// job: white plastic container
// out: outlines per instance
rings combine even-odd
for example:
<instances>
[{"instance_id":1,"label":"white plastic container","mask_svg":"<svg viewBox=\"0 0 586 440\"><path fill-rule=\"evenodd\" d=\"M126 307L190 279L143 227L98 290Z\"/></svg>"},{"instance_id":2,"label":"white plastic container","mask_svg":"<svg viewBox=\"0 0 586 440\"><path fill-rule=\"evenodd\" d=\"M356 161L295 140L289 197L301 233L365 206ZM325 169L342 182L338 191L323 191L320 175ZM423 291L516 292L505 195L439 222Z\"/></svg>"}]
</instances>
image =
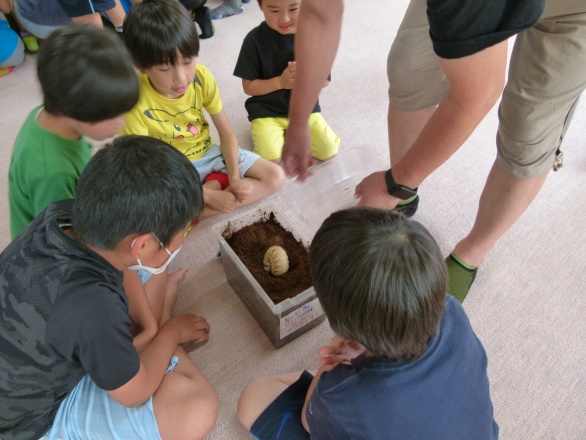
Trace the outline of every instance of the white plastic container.
<instances>
[{"instance_id":1,"label":"white plastic container","mask_svg":"<svg viewBox=\"0 0 586 440\"><path fill-rule=\"evenodd\" d=\"M293 179L286 184L282 191L283 198L289 209L280 210L271 202L262 203L257 207L213 226L212 230L217 237L220 245L222 263L229 283L277 349L281 347L324 321L325 315L312 287L285 301L275 305L257 281L224 239L223 234L228 228L235 232L268 216L273 212L277 221L297 239L307 246L321 224L332 212L356 205L358 201L354 196L355 187L367 175L384 167L384 163L364 149L354 149L312 168L313 175L304 181ZM285 217L284 212L290 212L290 218Z\"/></svg>"},{"instance_id":2,"label":"white plastic container","mask_svg":"<svg viewBox=\"0 0 586 440\"><path fill-rule=\"evenodd\" d=\"M272 343L277 348L281 347L324 321L325 315L312 287L291 298L285 300L277 304L273 302L225 240L224 235L225 231L235 232L264 218L268 218L271 212L275 214L275 219L298 240L305 245L309 246L309 241L298 231L291 224L272 202L266 202L251 210L217 224L212 227L213 232L218 238L223 266L229 283L261 327Z\"/></svg>"},{"instance_id":3,"label":"white plastic container","mask_svg":"<svg viewBox=\"0 0 586 440\"><path fill-rule=\"evenodd\" d=\"M338 210L347 208L357 205L358 199L354 197L355 187L367 176L374 172L385 168L386 162L375 157L367 150L359 148L339 154L335 157L312 168L312 175L303 181L296 178L287 183L283 189L283 197L299 219L312 233L311 238L330 214Z\"/></svg>"}]
</instances>

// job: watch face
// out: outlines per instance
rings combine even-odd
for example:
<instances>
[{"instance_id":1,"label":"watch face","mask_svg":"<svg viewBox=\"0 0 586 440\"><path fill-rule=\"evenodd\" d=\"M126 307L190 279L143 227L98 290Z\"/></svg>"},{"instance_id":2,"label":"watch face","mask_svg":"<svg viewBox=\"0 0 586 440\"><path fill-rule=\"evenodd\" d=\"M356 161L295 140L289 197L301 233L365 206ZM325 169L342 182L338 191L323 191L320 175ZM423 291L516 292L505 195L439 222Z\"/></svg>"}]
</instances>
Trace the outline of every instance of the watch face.
<instances>
[{"instance_id":1,"label":"watch face","mask_svg":"<svg viewBox=\"0 0 586 440\"><path fill-rule=\"evenodd\" d=\"M387 187L388 193L393 196L403 200L407 200L417 194L417 189L413 189L396 183L392 175L391 170L388 170L385 174L385 180Z\"/></svg>"},{"instance_id":2,"label":"watch face","mask_svg":"<svg viewBox=\"0 0 586 440\"><path fill-rule=\"evenodd\" d=\"M417 191L398 185L393 189L393 190L389 192L392 196L396 197L402 200L406 200L412 197L417 194Z\"/></svg>"}]
</instances>

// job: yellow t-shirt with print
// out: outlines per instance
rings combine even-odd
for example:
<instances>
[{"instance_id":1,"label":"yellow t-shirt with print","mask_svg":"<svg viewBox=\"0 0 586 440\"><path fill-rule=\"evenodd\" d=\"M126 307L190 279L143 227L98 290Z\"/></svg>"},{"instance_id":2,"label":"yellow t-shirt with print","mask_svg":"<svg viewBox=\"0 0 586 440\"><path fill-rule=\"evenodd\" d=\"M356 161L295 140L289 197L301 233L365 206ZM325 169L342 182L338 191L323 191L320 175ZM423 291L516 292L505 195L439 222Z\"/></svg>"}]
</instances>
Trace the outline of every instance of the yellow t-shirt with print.
<instances>
[{"instance_id":1,"label":"yellow t-shirt with print","mask_svg":"<svg viewBox=\"0 0 586 440\"><path fill-rule=\"evenodd\" d=\"M221 111L223 107L215 79L211 73L205 66L198 64L196 68L196 77L182 97L175 99L166 98L157 93L151 85L147 75L139 73L139 101L130 112L126 114L126 126L121 134L130 134L145 135L163 140L180 151L191 161L201 158L204 154L214 143L210 135L209 126L202 109L213 115Z\"/></svg>"}]
</instances>

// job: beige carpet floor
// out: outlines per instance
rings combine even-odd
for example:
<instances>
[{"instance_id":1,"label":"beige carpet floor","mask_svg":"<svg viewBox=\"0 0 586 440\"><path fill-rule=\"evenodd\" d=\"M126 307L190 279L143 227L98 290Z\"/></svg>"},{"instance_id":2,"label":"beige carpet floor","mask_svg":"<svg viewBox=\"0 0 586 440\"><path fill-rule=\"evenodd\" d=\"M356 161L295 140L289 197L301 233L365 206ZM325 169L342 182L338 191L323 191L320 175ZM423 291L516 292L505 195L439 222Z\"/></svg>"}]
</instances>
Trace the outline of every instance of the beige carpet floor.
<instances>
[{"instance_id":1,"label":"beige carpet floor","mask_svg":"<svg viewBox=\"0 0 586 440\"><path fill-rule=\"evenodd\" d=\"M526 440L581 440L586 438L586 229L586 106L582 102L564 144L565 168L549 177L539 197L516 224L489 253L465 304L470 320L487 351L493 403L503 439ZM316 349L332 335L326 322L277 351L227 282L221 262L216 258L219 244L212 231L213 225L231 217L224 215L204 220L189 235L173 267L189 266L187 278L180 290L175 312L193 312L207 317L212 329L208 344L190 353L193 360L199 365L215 387L220 398L220 415L209 439L233 440L250 438L236 421L235 410L240 391L255 377L317 367ZM386 144L386 56L407 1L372 0L368 2L347 2L342 42L332 74L332 82L320 97L325 118L342 139L341 152L364 148L379 160L381 169L389 162ZM446 255L472 226L482 186L496 153L494 142L497 121L495 108L463 147L421 186L421 203L416 218L431 230ZM207 65L216 76L225 106L241 145L246 149L252 146L240 80L232 75L242 38L263 19L255 1L245 5L243 15L215 22L216 36L202 42L199 62ZM0 249L9 242L8 207L5 182L12 145L21 124L30 110L42 101L35 75L36 56L27 55L25 63L0 80L0 181L5 189L0 192ZM290 210L285 191L270 198L277 205Z\"/></svg>"}]
</instances>

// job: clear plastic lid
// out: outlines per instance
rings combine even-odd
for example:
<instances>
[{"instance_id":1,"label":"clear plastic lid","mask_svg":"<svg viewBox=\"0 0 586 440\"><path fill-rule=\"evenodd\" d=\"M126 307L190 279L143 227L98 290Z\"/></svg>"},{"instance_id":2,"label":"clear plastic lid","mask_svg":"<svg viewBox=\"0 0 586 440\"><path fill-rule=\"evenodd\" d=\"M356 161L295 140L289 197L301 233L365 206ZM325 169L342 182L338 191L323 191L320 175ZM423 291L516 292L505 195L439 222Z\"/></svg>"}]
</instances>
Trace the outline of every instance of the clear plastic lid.
<instances>
[{"instance_id":1,"label":"clear plastic lid","mask_svg":"<svg viewBox=\"0 0 586 440\"><path fill-rule=\"evenodd\" d=\"M359 148L339 154L335 157L312 168L312 175L303 181L295 178L287 182L283 190L283 197L285 201L313 235L328 216L338 210L354 206L358 203L358 199L354 196L355 188L365 177L374 172L387 168L386 160L377 159L369 150Z\"/></svg>"}]
</instances>

